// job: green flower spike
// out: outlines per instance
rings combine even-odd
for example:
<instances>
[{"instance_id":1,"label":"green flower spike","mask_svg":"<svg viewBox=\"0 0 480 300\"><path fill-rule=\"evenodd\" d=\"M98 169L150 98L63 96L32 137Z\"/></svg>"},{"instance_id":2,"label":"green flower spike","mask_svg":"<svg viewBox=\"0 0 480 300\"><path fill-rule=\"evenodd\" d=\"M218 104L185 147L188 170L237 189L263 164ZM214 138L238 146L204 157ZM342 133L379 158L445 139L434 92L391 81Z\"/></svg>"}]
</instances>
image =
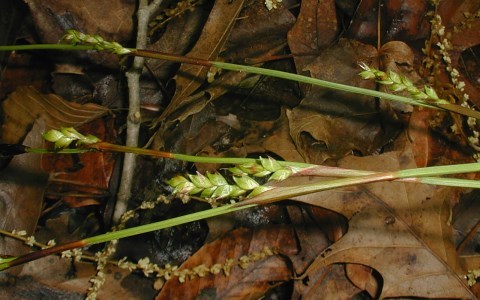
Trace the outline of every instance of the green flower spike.
<instances>
[{"instance_id":1,"label":"green flower spike","mask_svg":"<svg viewBox=\"0 0 480 300\"><path fill-rule=\"evenodd\" d=\"M265 169L271 172L274 172L283 169L283 168L276 160L271 157L265 158L259 157L261 158L259 158L262 165Z\"/></svg>"},{"instance_id":2,"label":"green flower spike","mask_svg":"<svg viewBox=\"0 0 480 300\"><path fill-rule=\"evenodd\" d=\"M129 49L125 48L117 42L111 42L104 40L101 36L97 35L89 35L72 29L68 30L66 35L64 35L63 40L74 45L82 44L80 45L91 45L97 50L101 51L106 50L118 55L124 55L133 52Z\"/></svg>"},{"instance_id":3,"label":"green flower spike","mask_svg":"<svg viewBox=\"0 0 480 300\"><path fill-rule=\"evenodd\" d=\"M89 145L87 144L92 144L100 142L100 139L92 135L85 136L80 133L72 127L63 127L58 130L52 129L43 134L44 139L50 142L55 143L55 148L59 149L67 147L73 142L75 142L79 145L84 144Z\"/></svg>"},{"instance_id":4,"label":"green flower spike","mask_svg":"<svg viewBox=\"0 0 480 300\"><path fill-rule=\"evenodd\" d=\"M364 63L360 63L360 67L364 70L358 74L365 79L376 79L379 84L388 85L390 90L394 92L398 92L406 90L410 95L414 99L424 103L429 101L436 104L449 104L449 102L443 99L440 99L433 88L428 86L424 86L422 90L414 86L412 82L407 78L392 71L390 71L387 73L370 67Z\"/></svg>"},{"instance_id":5,"label":"green flower spike","mask_svg":"<svg viewBox=\"0 0 480 300\"><path fill-rule=\"evenodd\" d=\"M234 176L240 177L244 176L249 175L256 177L264 177L268 175L271 175L268 181L273 181L271 180L279 181L284 180L293 174L301 170L301 168L291 167L285 167L281 165L274 159L270 157L265 158L259 157L260 164L255 162L251 163L240 164L228 169Z\"/></svg>"},{"instance_id":6,"label":"green flower spike","mask_svg":"<svg viewBox=\"0 0 480 300\"><path fill-rule=\"evenodd\" d=\"M167 181L167 184L174 188L173 194L191 194L192 191L196 188L194 184L184 177L179 175L174 177Z\"/></svg>"},{"instance_id":7,"label":"green flower spike","mask_svg":"<svg viewBox=\"0 0 480 300\"><path fill-rule=\"evenodd\" d=\"M260 185L255 180L247 176L242 176L240 177L234 176L233 179L238 187L244 190L252 190L258 187Z\"/></svg>"},{"instance_id":8,"label":"green flower spike","mask_svg":"<svg viewBox=\"0 0 480 300\"><path fill-rule=\"evenodd\" d=\"M207 172L206 176L199 173L194 175L190 174L187 178L183 176L176 176L165 182L169 185L174 188L173 194L186 194L191 195L200 194L200 197L206 199L211 199L215 200L229 198L237 198L244 195L249 191L258 193L263 190L257 181L246 175L236 176L233 177L235 184L229 184L225 177L218 173L211 173Z\"/></svg>"},{"instance_id":9,"label":"green flower spike","mask_svg":"<svg viewBox=\"0 0 480 300\"><path fill-rule=\"evenodd\" d=\"M292 175L293 173L293 171L289 169L282 169L273 173L268 180L271 181L282 181L286 179Z\"/></svg>"}]
</instances>

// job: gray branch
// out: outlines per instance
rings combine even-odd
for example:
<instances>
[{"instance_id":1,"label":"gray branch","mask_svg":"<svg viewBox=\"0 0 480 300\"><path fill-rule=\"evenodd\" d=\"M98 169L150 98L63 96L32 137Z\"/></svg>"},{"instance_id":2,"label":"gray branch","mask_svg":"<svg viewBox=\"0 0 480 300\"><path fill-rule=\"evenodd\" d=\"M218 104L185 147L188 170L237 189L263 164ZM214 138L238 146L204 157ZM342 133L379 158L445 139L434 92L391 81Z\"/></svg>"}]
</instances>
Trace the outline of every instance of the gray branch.
<instances>
[{"instance_id":1,"label":"gray branch","mask_svg":"<svg viewBox=\"0 0 480 300\"><path fill-rule=\"evenodd\" d=\"M127 120L126 146L138 147L138 139L141 120L140 103L140 87L139 83L144 63L144 58L135 56L132 68L126 74L129 92L129 112ZM136 165L136 154L125 154L119 190L117 196L117 200L113 217L113 222L117 223L121 216L127 210L128 201L131 196L131 191L134 173ZM155 13L159 8L163 0L154 0L150 5L147 0L140 0L139 7L137 14L138 18L138 26L136 46L137 49L145 49L147 45L147 37L148 25L151 15Z\"/></svg>"}]
</instances>

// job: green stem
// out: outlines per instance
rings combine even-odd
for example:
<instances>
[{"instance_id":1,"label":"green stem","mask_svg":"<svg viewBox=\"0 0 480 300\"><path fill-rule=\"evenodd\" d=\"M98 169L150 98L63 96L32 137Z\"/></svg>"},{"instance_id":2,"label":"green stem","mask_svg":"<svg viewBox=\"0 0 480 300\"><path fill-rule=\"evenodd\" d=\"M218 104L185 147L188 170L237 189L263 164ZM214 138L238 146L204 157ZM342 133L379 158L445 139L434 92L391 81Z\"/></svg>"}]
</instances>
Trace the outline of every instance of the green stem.
<instances>
[{"instance_id":1,"label":"green stem","mask_svg":"<svg viewBox=\"0 0 480 300\"><path fill-rule=\"evenodd\" d=\"M27 148L27 152L43 154L48 153L66 154L92 152L93 151L107 151L136 154L175 159L195 163L239 164L250 163L258 163L258 159L250 158L231 158L198 156L166 152L140 148L117 145L104 142L100 142L86 146L89 148L52 150L39 148ZM476 188L480 188L480 182L473 180L428 177L431 176L438 176L450 174L455 174L476 172L480 172L480 163L470 163L446 166L441 166L403 170L398 171L395 180L408 179L402 181L408 181L421 182L427 184ZM321 176L344 177L377 176L384 173L368 171L321 166L304 163L285 161L277 161L280 165L300 168L304 168L294 176Z\"/></svg>"},{"instance_id":2,"label":"green stem","mask_svg":"<svg viewBox=\"0 0 480 300\"><path fill-rule=\"evenodd\" d=\"M110 241L150 232L159 230L183 224L229 213L239 210L249 208L256 206L255 204L239 207L238 208L231 204L224 206L210 209L170 219L135 227L107 233L87 238L82 240L37 251L19 257L11 258L0 258L0 271L50 255L54 254L58 254L64 251Z\"/></svg>"},{"instance_id":3,"label":"green stem","mask_svg":"<svg viewBox=\"0 0 480 300\"><path fill-rule=\"evenodd\" d=\"M348 92L366 95L415 105L438 109L441 109L439 107L422 102L409 98L358 87L326 81L305 76L281 71L250 66L241 65L229 63L184 57L152 51L137 49L130 54L152 58L206 66L213 66L217 68L235 71L244 72L280 78L324 87Z\"/></svg>"},{"instance_id":4,"label":"green stem","mask_svg":"<svg viewBox=\"0 0 480 300\"><path fill-rule=\"evenodd\" d=\"M426 184L444 186L448 186L462 188L474 188L479 189L480 187L480 181L476 180L461 179L453 178L430 177L429 177L421 177L416 180L416 182Z\"/></svg>"},{"instance_id":5,"label":"green stem","mask_svg":"<svg viewBox=\"0 0 480 300\"><path fill-rule=\"evenodd\" d=\"M380 98L382 99L395 101L412 105L421 106L435 109L451 111L456 113L475 118L480 119L480 112L464 108L460 106L452 104L444 105L439 105L431 104L425 101L421 101L410 98L369 89L362 88L323 80L286 72L275 70L243 65L193 58L146 50L137 49L128 54L152 58L204 66L209 67L213 66L217 68L234 71L245 72L296 81L302 83L311 84L327 88Z\"/></svg>"},{"instance_id":6,"label":"green stem","mask_svg":"<svg viewBox=\"0 0 480 300\"><path fill-rule=\"evenodd\" d=\"M374 173L369 175L316 182L310 184L300 185L289 187L278 187L263 193L248 200L235 204L237 206L256 204L263 204L275 202L295 197L318 192L337 188L369 183L384 181L390 181L409 178L408 182L413 182L429 184L441 184L447 186L457 186L475 188L480 188L480 182L476 180L469 180L450 178L434 178L426 176L439 176L463 173L480 172L480 163L471 163L469 164L464 164L445 166L430 167L414 169L410 169L393 172Z\"/></svg>"},{"instance_id":7,"label":"green stem","mask_svg":"<svg viewBox=\"0 0 480 300\"><path fill-rule=\"evenodd\" d=\"M480 163L468 163L466 164L460 164L441 166L428 167L422 168L402 170L396 172L398 177L397 178L417 177L436 176L449 175L454 174L467 173L480 172Z\"/></svg>"},{"instance_id":8,"label":"green stem","mask_svg":"<svg viewBox=\"0 0 480 300\"><path fill-rule=\"evenodd\" d=\"M33 50L53 50L72 51L76 51L95 50L94 46L92 45L81 45L61 44L35 44L31 45L18 45L0 46L0 51L10 51Z\"/></svg>"},{"instance_id":9,"label":"green stem","mask_svg":"<svg viewBox=\"0 0 480 300\"><path fill-rule=\"evenodd\" d=\"M109 241L175 226L182 224L228 213L241 209L253 207L259 204L263 204L321 191L360 184L401 179L409 179L408 181L414 182L436 184L442 183L447 185L460 186L465 182L476 183L475 187L480 188L480 182L469 180L446 178L412 178L410 177L436 176L480 171L480 163L432 167L416 169L403 170L395 172L376 173L360 177L346 178L290 187L278 187L259 195L249 200L236 204L224 206L162 221L131 228L87 238L83 240L38 251L13 259L0 259L0 270L1 270L49 255L59 253L66 250Z\"/></svg>"},{"instance_id":10,"label":"green stem","mask_svg":"<svg viewBox=\"0 0 480 300\"><path fill-rule=\"evenodd\" d=\"M75 149L67 149L55 150L39 148L28 148L25 150L29 153L48 154L46 153L68 154L81 153L99 151L105 151L125 153L132 153L140 155L146 155L154 157L160 157L180 160L188 162L199 163L237 164L250 163L258 163L258 159L250 158L235 158L213 157L198 156L174 153L141 148L113 144L105 142L100 142L94 144L84 145L83 148ZM277 162L283 166L288 166L302 168L312 167L313 165L305 163L284 161L279 161Z\"/></svg>"},{"instance_id":11,"label":"green stem","mask_svg":"<svg viewBox=\"0 0 480 300\"><path fill-rule=\"evenodd\" d=\"M55 150L40 148L27 148L26 151L27 153L44 154L78 154L96 151L95 149L85 149L81 148L77 149L61 149Z\"/></svg>"},{"instance_id":12,"label":"green stem","mask_svg":"<svg viewBox=\"0 0 480 300\"><path fill-rule=\"evenodd\" d=\"M245 208L250 208L257 205L252 205L241 207L234 207L233 203L227 205L198 212L153 223L143 225L135 227L107 233L84 239L86 245L91 245L128 237L171 227L204 219L229 213Z\"/></svg>"},{"instance_id":13,"label":"green stem","mask_svg":"<svg viewBox=\"0 0 480 300\"><path fill-rule=\"evenodd\" d=\"M192 58L146 50L138 49L123 48L132 51L126 55L133 55L191 64L207 66L212 66L223 69L275 77L320 86L327 88L365 95L393 101L431 108L450 111L474 118L480 119L480 112L466 109L454 104L442 105L436 105L406 97L396 95L368 89L322 80L300 75L281 71L229 63ZM34 50L38 49L45 50L91 50L95 49L93 45L79 45L57 44L36 44L32 45L0 46L0 51L25 50Z\"/></svg>"},{"instance_id":14,"label":"green stem","mask_svg":"<svg viewBox=\"0 0 480 300\"><path fill-rule=\"evenodd\" d=\"M409 104L431 108L440 109L437 106L415 100L410 98L386 93L374 90L363 88L337 83L327 81L306 76L275 70L235 64L229 63L212 61L211 64L218 68L229 70L245 72L262 75L285 79L299 82L347 92L365 95Z\"/></svg>"}]
</instances>

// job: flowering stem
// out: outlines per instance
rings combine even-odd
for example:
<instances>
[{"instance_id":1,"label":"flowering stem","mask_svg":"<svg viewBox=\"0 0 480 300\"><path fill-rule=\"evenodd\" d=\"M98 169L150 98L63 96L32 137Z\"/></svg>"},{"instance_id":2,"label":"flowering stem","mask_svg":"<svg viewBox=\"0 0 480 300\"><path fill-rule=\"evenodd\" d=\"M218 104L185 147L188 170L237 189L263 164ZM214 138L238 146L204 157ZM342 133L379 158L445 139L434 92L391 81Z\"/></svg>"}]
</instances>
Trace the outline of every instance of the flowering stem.
<instances>
[{"instance_id":1,"label":"flowering stem","mask_svg":"<svg viewBox=\"0 0 480 300\"><path fill-rule=\"evenodd\" d=\"M120 145L103 142L99 142L93 144L85 145L80 148L70 149L69 148L59 149L31 148L26 146L21 146L24 152L14 154L28 153L47 154L49 153L54 154L72 154L92 152L110 152L131 153L141 155L146 155L159 158L167 158L180 160L188 162L199 163L237 164L250 163L254 163L258 162L258 159L250 158L235 158L213 157L198 156L175 153L166 152L154 150ZM279 164L283 166L289 166L303 168L314 166L312 164L284 161L278 161ZM7 144L0 144L0 154L8 156L10 154L6 151L2 151L4 147L12 146Z\"/></svg>"},{"instance_id":2,"label":"flowering stem","mask_svg":"<svg viewBox=\"0 0 480 300\"><path fill-rule=\"evenodd\" d=\"M30 45L14 45L0 46L0 51L10 51L33 50L52 50L73 51L78 51L95 50L95 47L92 45L81 45L61 44L34 44Z\"/></svg>"},{"instance_id":3,"label":"flowering stem","mask_svg":"<svg viewBox=\"0 0 480 300\"><path fill-rule=\"evenodd\" d=\"M44 249L21 256L12 258L0 258L0 271L50 255L54 254L58 254L64 251L88 246L141 234L171 227L220 215L233 212L239 210L249 208L256 206L255 204L238 207L234 207L232 204L210 209L170 219L135 227L107 233L91 237L77 241Z\"/></svg>"},{"instance_id":4,"label":"flowering stem","mask_svg":"<svg viewBox=\"0 0 480 300\"><path fill-rule=\"evenodd\" d=\"M326 88L339 90L359 94L405 103L413 105L422 106L431 108L440 109L438 106L416 100L406 97L390 94L378 91L337 83L327 81L306 76L270 69L256 67L229 63L192 58L169 54L153 51L137 49L128 54L133 55L178 62L219 68L227 70L251 73L285 79L313 85L321 86ZM480 113L475 116L480 119Z\"/></svg>"},{"instance_id":5,"label":"flowering stem","mask_svg":"<svg viewBox=\"0 0 480 300\"><path fill-rule=\"evenodd\" d=\"M299 196L337 188L382 181L402 180L415 183L434 184L463 187L480 188L480 181L451 178L430 177L465 173L480 172L480 163L472 163L468 164L463 164L444 166L440 166L412 169L403 170L392 172L375 173L368 175L330 180L289 187L277 187L245 201L233 205L239 206L254 204L263 204L275 202Z\"/></svg>"},{"instance_id":6,"label":"flowering stem","mask_svg":"<svg viewBox=\"0 0 480 300\"><path fill-rule=\"evenodd\" d=\"M19 145L15 147L15 151L22 151L13 154L29 153L48 154L46 153L61 154L73 154L99 151L100 152L105 151L127 153L174 159L196 163L207 163L230 164L236 165L241 164L258 163L260 160L253 158L231 158L198 156L166 152L148 149L118 145L105 142L100 142L92 144L86 145L80 148L72 149L65 148L63 149L54 149L32 148L25 146ZM480 171L480 163L465 164L412 169L398 171L398 177L391 179L408 182L415 182L427 184L473 188L480 188L480 182L473 180L432 177L449 174L454 174L476 172ZM276 161L283 167L295 167L300 169L292 175L295 176L313 176L336 177L360 177L377 176L383 173L362 170L348 169L308 164L304 163L285 161ZM3 147L9 149L11 145L0 145L0 153L3 155L9 155L8 150L3 151Z\"/></svg>"},{"instance_id":7,"label":"flowering stem","mask_svg":"<svg viewBox=\"0 0 480 300\"><path fill-rule=\"evenodd\" d=\"M45 49L56 50L105 50L113 52L119 55L131 55L191 64L217 68L234 71L244 72L280 78L323 87L333 89L400 102L418 106L450 111L467 116L480 119L480 112L464 108L455 104L433 103L426 101L421 101L410 98L368 89L337 83L327 81L296 74L275 70L243 65L200 59L148 50L125 48L117 43L104 41L101 37L88 35L71 30L66 36L66 40L76 43L85 43L88 45L48 44L22 45L10 46L0 46L0 51L23 50ZM96 40L99 43L95 44Z\"/></svg>"},{"instance_id":8,"label":"flowering stem","mask_svg":"<svg viewBox=\"0 0 480 300\"><path fill-rule=\"evenodd\" d=\"M423 169L415 169L399 171L401 177L395 179L395 181L421 183L425 184L447 186L471 188L480 188L480 182L477 180L459 179L455 178L433 177L428 176L435 176L434 172L438 175L447 175L441 170L445 171L445 167L449 168L449 174L454 174L474 172L479 168L477 163L471 163L473 164L455 165L447 166L429 167L426 171ZM323 166L314 166L300 170L292 176L311 176L334 177L359 177L380 174L380 172L369 171ZM424 174L420 173L422 172L427 172Z\"/></svg>"},{"instance_id":9,"label":"flowering stem","mask_svg":"<svg viewBox=\"0 0 480 300\"><path fill-rule=\"evenodd\" d=\"M453 183L458 183L463 181L474 182L476 188L480 188L480 182L471 180L467 180L447 178L431 178L433 177L420 178L423 176L436 176L480 171L480 163L467 164L421 168L404 170L393 172L376 173L364 176L338 179L309 184L290 187L276 187L253 198L236 204L231 204L198 212L191 214L162 221L131 228L103 234L78 241L45 249L18 257L10 258L0 258L0 270L4 270L33 260L53 254L57 254L64 251L127 237L158 230L203 219L228 213L238 210L249 208L262 204L274 202L307 194L336 188L368 183L383 181L389 181L399 179L409 179L410 182L427 183L433 183L437 180L439 182L447 180Z\"/></svg>"}]
</instances>

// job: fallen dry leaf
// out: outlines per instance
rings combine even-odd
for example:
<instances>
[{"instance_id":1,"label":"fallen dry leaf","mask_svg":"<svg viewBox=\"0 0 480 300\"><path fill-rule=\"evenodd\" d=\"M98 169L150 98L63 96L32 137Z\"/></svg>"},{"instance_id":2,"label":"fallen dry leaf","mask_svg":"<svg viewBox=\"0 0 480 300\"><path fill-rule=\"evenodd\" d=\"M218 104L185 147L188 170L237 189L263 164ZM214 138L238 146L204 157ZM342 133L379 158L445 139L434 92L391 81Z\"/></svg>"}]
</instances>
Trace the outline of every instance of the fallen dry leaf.
<instances>
[{"instance_id":1,"label":"fallen dry leaf","mask_svg":"<svg viewBox=\"0 0 480 300\"><path fill-rule=\"evenodd\" d=\"M197 42L191 51L185 56L210 60L215 59L220 51L229 35L238 14L243 6L243 0L231 2L217 1L215 4ZM186 64L182 64L175 77L176 91L172 101L162 113L158 120L165 120L171 115L173 111L186 106L185 99L200 87L205 79L208 71L207 67Z\"/></svg>"},{"instance_id":2,"label":"fallen dry leaf","mask_svg":"<svg viewBox=\"0 0 480 300\"><path fill-rule=\"evenodd\" d=\"M290 126L290 133L298 150L307 162L320 164L330 158L339 158L356 151L364 155L374 153L388 140L388 136L383 136L382 125L382 114L387 114L377 108L374 98L317 87L313 87L299 105L287 113ZM371 46L354 41L342 40L338 44L324 51L305 68L309 70L313 77L334 82L344 83L367 88L374 88L374 83L360 79L357 74L359 70L356 65L358 61L372 61L376 54L376 49Z\"/></svg>"},{"instance_id":3,"label":"fallen dry leaf","mask_svg":"<svg viewBox=\"0 0 480 300\"><path fill-rule=\"evenodd\" d=\"M40 298L59 299L84 299L88 288L90 287L90 278L95 272L95 265L88 263L75 263L75 269L72 269L72 265L70 259L65 259L55 256L50 256L26 264L21 273L14 277L9 278L17 284L3 286L0 290L0 298L5 299L11 298L16 300L20 294L22 299L36 299ZM121 269L113 265L107 265L104 271L106 282L98 292L98 299L106 299L112 297L119 299L152 299L154 290L151 287L151 281L147 278L143 278L132 275L127 270ZM48 276L45 275L48 270Z\"/></svg>"},{"instance_id":4,"label":"fallen dry leaf","mask_svg":"<svg viewBox=\"0 0 480 300\"><path fill-rule=\"evenodd\" d=\"M290 134L289 122L288 121L285 109L282 108L281 114L279 118L275 122L275 128L271 134L266 138L262 141L262 146L265 150L269 152L274 153L280 157L284 160L289 161L303 162L304 160L294 143Z\"/></svg>"},{"instance_id":5,"label":"fallen dry leaf","mask_svg":"<svg viewBox=\"0 0 480 300\"><path fill-rule=\"evenodd\" d=\"M44 95L32 87L19 87L15 92L11 94L2 104L4 119L1 130L1 139L3 143L9 143L14 144L19 143L22 138L36 119L43 118L45 123L45 131L51 129L57 129L62 126L67 127L79 126L104 115L108 112L108 109L92 103L81 105L64 101L63 99L53 94Z\"/></svg>"},{"instance_id":6,"label":"fallen dry leaf","mask_svg":"<svg viewBox=\"0 0 480 300\"><path fill-rule=\"evenodd\" d=\"M48 0L45 1L29 0L26 2L31 12L38 33L44 43L58 43L68 29L75 29L90 34L98 34L107 40L113 40L121 43L130 39L133 29L133 16L135 12L135 6L133 1L116 0L100 3L94 0L80 2ZM105 52L77 52L76 55L82 58L88 57L97 63L101 64L114 68L118 68L118 57ZM108 12L108 17L105 17L105 12Z\"/></svg>"},{"instance_id":7,"label":"fallen dry leaf","mask_svg":"<svg viewBox=\"0 0 480 300\"><path fill-rule=\"evenodd\" d=\"M299 15L295 24L288 35L288 44L293 55L298 74L308 75L305 67L311 63L315 58L317 53L321 50L332 44L338 33L337 17L335 9L335 1L331 0L326 1L306 0L302 1Z\"/></svg>"},{"instance_id":8,"label":"fallen dry leaf","mask_svg":"<svg viewBox=\"0 0 480 300\"><path fill-rule=\"evenodd\" d=\"M383 43L396 40L414 40L425 37L427 33L425 21L425 17L428 7L426 0L392 0L380 5L378 1L368 0L360 1L346 33L348 37L361 41L376 44L379 30L381 35L380 42ZM378 27L380 21L380 28Z\"/></svg>"},{"instance_id":9,"label":"fallen dry leaf","mask_svg":"<svg viewBox=\"0 0 480 300\"><path fill-rule=\"evenodd\" d=\"M324 251L309 272L314 271L318 267L340 262L346 262L357 263L369 266L377 270L383 278L383 287L380 297L396 297L407 296L437 298L475 298L464 282L448 265L440 259L417 238L401 219L393 217L391 212L382 205L370 205L368 209L363 209L350 219L349 230L342 239ZM396 220L392 222L389 221L392 217Z\"/></svg>"},{"instance_id":10,"label":"fallen dry leaf","mask_svg":"<svg viewBox=\"0 0 480 300\"><path fill-rule=\"evenodd\" d=\"M60 199L66 203L71 207L78 207L101 204L104 199L110 196L109 185L115 164L116 154L109 152L93 152L91 153L85 153L76 157L69 155L48 154L42 155L42 166L45 171L52 174L49 181L49 187L45 197L56 199ZM115 139L115 134L113 131L113 119L106 120L99 118L77 128L79 132L89 133L99 138L103 141L110 142Z\"/></svg>"},{"instance_id":11,"label":"fallen dry leaf","mask_svg":"<svg viewBox=\"0 0 480 300\"><path fill-rule=\"evenodd\" d=\"M30 128L35 121L40 119L46 124L43 130L37 133L41 139L42 133L50 129L57 129L61 127L77 127L97 119L106 114L109 110L101 106L90 103L82 105L76 103L68 102L53 94L46 95L42 94L32 87L20 87L2 103L5 118L1 130L2 142L14 144L20 143L22 138ZM113 168L112 154L88 153L80 157L86 168L82 166L76 176L72 176L72 170L75 166L71 155L50 155L38 156L42 161L44 172L63 172L54 179L59 180L67 181L74 186L84 186L86 192L99 193L101 198L108 195L108 184ZM101 119L96 125L89 125L94 127L85 127L86 132L93 134L104 140L112 140L112 133L107 130ZM59 192L67 186L61 183L57 190L53 186L50 192ZM78 206L78 198L70 198L72 206ZM90 201L86 204L98 203L98 199Z\"/></svg>"},{"instance_id":12,"label":"fallen dry leaf","mask_svg":"<svg viewBox=\"0 0 480 300\"><path fill-rule=\"evenodd\" d=\"M480 19L474 15L480 10L480 2L473 0L469 0L455 1L449 0L440 2L438 8L438 13L442 18L442 22L447 28L447 30L452 30L456 28L451 37L451 42L456 51L461 51L480 44L480 38L478 34L478 29L480 25Z\"/></svg>"},{"instance_id":13,"label":"fallen dry leaf","mask_svg":"<svg viewBox=\"0 0 480 300\"><path fill-rule=\"evenodd\" d=\"M346 275L351 282L357 287L363 291L367 291L372 297L378 296L381 291L381 283L375 271L371 268L364 265L356 264L352 264L350 263L345 265L345 269Z\"/></svg>"},{"instance_id":14,"label":"fallen dry leaf","mask_svg":"<svg viewBox=\"0 0 480 300\"><path fill-rule=\"evenodd\" d=\"M349 221L348 233L322 253L306 274L314 274L319 271L319 266L326 266L332 263L353 263L366 265L378 271L383 279L382 297L414 296L419 297L472 297L470 291L456 272L463 273L458 267L452 240L451 228L446 226L445 201L446 190L439 189L433 190L414 188L414 195L408 194L406 186L399 182L383 182L311 194L294 198L295 200L315 205L343 214ZM360 158L352 157L341 160L339 166L345 168L354 168L370 170L400 170L400 162L408 166L413 161L412 157L404 157L394 153ZM282 183L289 186L316 180L311 178L293 178ZM268 193L278 193L275 189L256 197L268 197Z\"/></svg>"},{"instance_id":15,"label":"fallen dry leaf","mask_svg":"<svg viewBox=\"0 0 480 300\"><path fill-rule=\"evenodd\" d=\"M223 274L213 275L209 274L201 278L187 279L185 283L180 283L177 278L173 278L166 282L156 299L169 299L176 298L189 299L207 295L219 299L233 298L244 299L257 299L277 284L290 279L291 273L285 261L278 256L272 256L249 265L245 271L237 266L231 268L229 277ZM232 259L236 260L245 255L260 251L265 247L276 249L284 255L291 255L297 252L297 246L293 230L288 227L275 226L256 229L238 229L231 232L227 236L205 245L186 261L179 269L180 271L186 268L191 269L202 264L209 267L217 263L224 265L226 259Z\"/></svg>"},{"instance_id":16,"label":"fallen dry leaf","mask_svg":"<svg viewBox=\"0 0 480 300\"><path fill-rule=\"evenodd\" d=\"M7 231L18 230L25 230L29 236L33 234L42 208L43 198L43 194L46 188L48 178L48 174L44 173L41 168L41 157L36 154L25 154L14 157L7 167L0 172L0 217L0 228ZM28 252L29 248L18 241L8 238L0 237L0 254L7 255L20 255ZM40 147L44 144L41 134L45 129L45 125L42 120L37 120L23 141L25 145L33 147ZM22 265L10 271L15 273L22 269Z\"/></svg>"},{"instance_id":17,"label":"fallen dry leaf","mask_svg":"<svg viewBox=\"0 0 480 300\"><path fill-rule=\"evenodd\" d=\"M165 32L158 40L147 46L148 50L156 51L173 54L184 55L195 43L194 37L199 35L202 29L202 20L204 17L205 12L201 9L194 9L190 11L186 11L181 17L174 18L167 23L165 30ZM153 59L147 59L147 63L153 74L157 79L163 82L171 78L174 71L176 63L163 60Z\"/></svg>"},{"instance_id":18,"label":"fallen dry leaf","mask_svg":"<svg viewBox=\"0 0 480 300\"><path fill-rule=\"evenodd\" d=\"M294 282L294 292L291 299L354 299L362 292L362 290L354 286L345 275L345 267L341 264L332 264L313 274L306 279L302 280L298 280Z\"/></svg>"}]
</instances>

